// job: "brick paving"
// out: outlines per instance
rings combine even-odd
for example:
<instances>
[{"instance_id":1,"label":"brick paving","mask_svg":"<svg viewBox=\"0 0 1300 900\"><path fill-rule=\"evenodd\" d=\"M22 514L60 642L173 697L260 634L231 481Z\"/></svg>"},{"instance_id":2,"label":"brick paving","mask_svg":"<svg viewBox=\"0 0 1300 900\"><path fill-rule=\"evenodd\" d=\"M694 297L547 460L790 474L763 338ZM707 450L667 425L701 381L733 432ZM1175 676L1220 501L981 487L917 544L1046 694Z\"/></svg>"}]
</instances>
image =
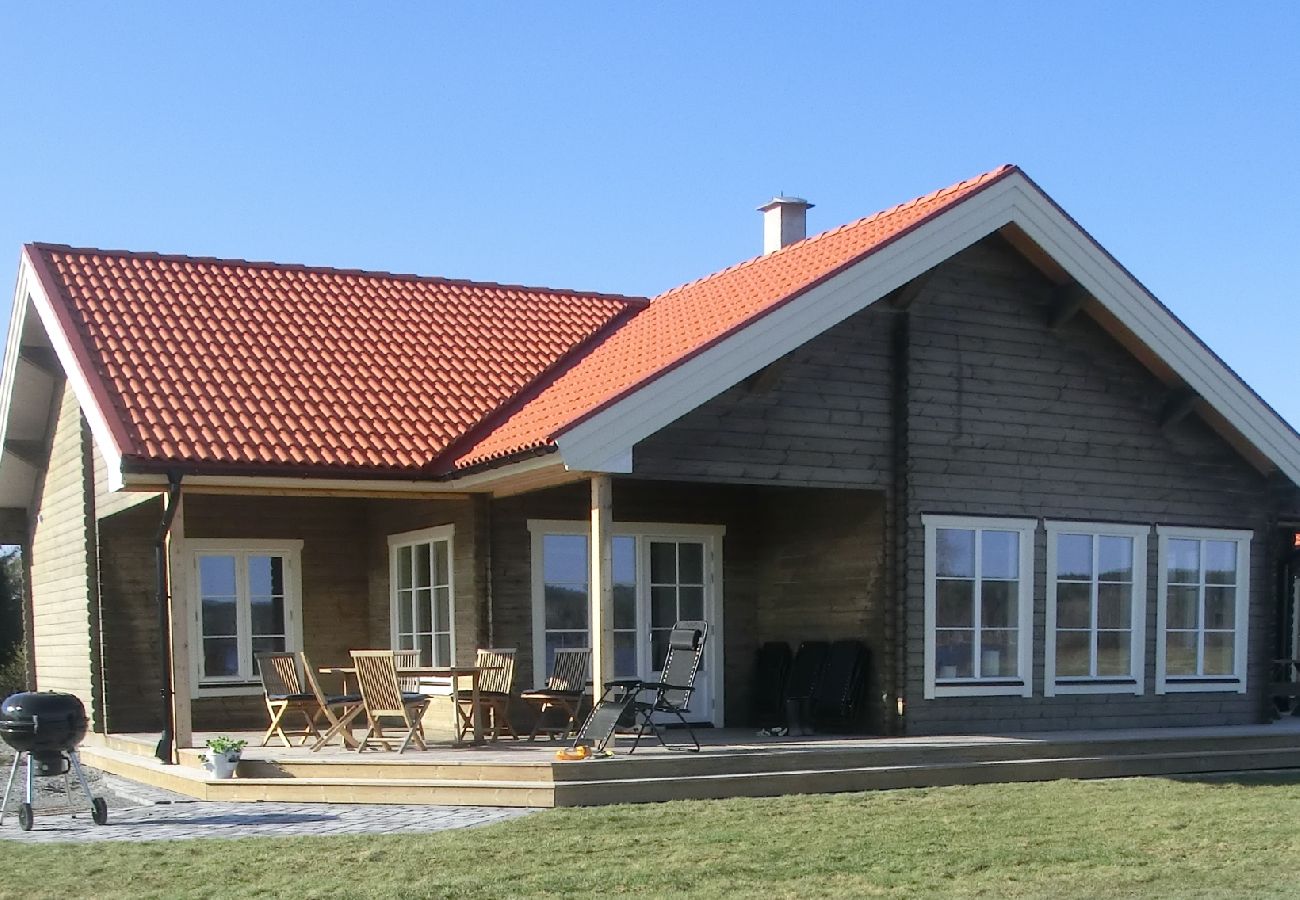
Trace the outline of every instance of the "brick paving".
<instances>
[{"instance_id":1,"label":"brick paving","mask_svg":"<svg viewBox=\"0 0 1300 900\"><path fill-rule=\"evenodd\" d=\"M61 814L41 815L38 801L34 829L24 833L18 826L16 810L7 815L0 829L0 839L29 843L173 840L200 838L366 834L411 834L478 826L517 818L536 810L483 807L462 807L258 802L229 803L200 801L104 774L102 778L103 794L109 798L109 821L105 826L94 826L88 811L72 816ZM57 798L41 797L47 805ZM74 800L80 800L80 792L74 789Z\"/></svg>"}]
</instances>

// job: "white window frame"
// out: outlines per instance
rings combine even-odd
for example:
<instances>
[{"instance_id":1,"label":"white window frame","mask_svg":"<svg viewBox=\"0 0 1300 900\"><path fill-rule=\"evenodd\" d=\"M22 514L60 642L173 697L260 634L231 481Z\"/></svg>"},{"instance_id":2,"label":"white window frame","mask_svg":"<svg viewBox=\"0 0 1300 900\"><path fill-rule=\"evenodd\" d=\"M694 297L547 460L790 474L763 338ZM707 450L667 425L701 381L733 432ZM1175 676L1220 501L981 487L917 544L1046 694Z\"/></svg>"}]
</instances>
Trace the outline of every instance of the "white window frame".
<instances>
[{"instance_id":1,"label":"white window frame","mask_svg":"<svg viewBox=\"0 0 1300 900\"><path fill-rule=\"evenodd\" d=\"M940 515L922 515L925 533L924 642L925 699L968 696L1014 696L1031 697L1033 693L1033 617L1035 543L1038 519ZM1012 531L1020 533L1019 564L1020 570L1017 624L1018 632L1017 675L1013 678L982 678L938 679L935 671L937 586L936 533L938 529L951 529L985 531ZM978 586L980 559L976 553L976 581ZM977 593L975 605L977 617L979 605Z\"/></svg>"},{"instance_id":2,"label":"white window frame","mask_svg":"<svg viewBox=\"0 0 1300 900\"><path fill-rule=\"evenodd\" d=\"M201 698L261 694L262 690L260 679L255 676L208 678L202 677L203 653L202 608L198 561L203 555L281 555L285 560L284 585L285 592L286 650L295 651L303 648L303 633L301 607L301 562L302 540L232 539L203 539L185 538L184 543L190 613L191 698ZM251 632L248 628L247 598L238 604L239 641L241 657L251 644ZM242 564L237 562L237 572L242 571Z\"/></svg>"},{"instance_id":3,"label":"white window frame","mask_svg":"<svg viewBox=\"0 0 1300 900\"><path fill-rule=\"evenodd\" d=\"M449 605L449 646L450 660L440 664L435 660L434 665L454 665L457 659L456 622L456 597L454 525L443 525L389 535L387 539L389 562L389 591L390 647L396 649L399 643L398 582L398 550L404 547L445 541L447 545ZM431 608L431 626L436 626L436 613ZM437 652L436 627L433 650L435 657Z\"/></svg>"},{"instance_id":4,"label":"white window frame","mask_svg":"<svg viewBox=\"0 0 1300 900\"><path fill-rule=\"evenodd\" d=\"M636 541L638 612L638 622L649 623L649 565L645 545L651 540L699 540L705 544L706 556L705 564L708 589L705 593L705 616L711 628L705 650L705 670L711 680L709 686L713 699L712 723L720 728L724 720L725 703L723 669L723 539L727 530L723 525L634 522L614 522L612 533L615 537L633 537ZM588 522L576 520L529 519L527 523L531 538L531 564L533 671L534 684L541 685L545 683L545 602L543 560L543 540L546 535L583 535L590 539L591 528ZM649 649L638 643L638 668L647 671Z\"/></svg>"},{"instance_id":5,"label":"white window frame","mask_svg":"<svg viewBox=\"0 0 1300 900\"><path fill-rule=\"evenodd\" d=\"M1140 696L1144 693L1147 602L1148 539L1152 527L1111 523L1056 521L1046 521L1045 526L1047 534L1045 660L1044 696L1063 694L1132 694ZM1058 680L1056 674L1057 586L1058 540L1061 534L1086 535L1094 538L1094 563L1096 558L1098 537L1127 537L1133 539L1133 574L1130 617L1130 672L1128 676L1068 676ZM1092 587L1092 611L1091 634L1095 637L1097 630L1097 573L1094 568Z\"/></svg>"},{"instance_id":6,"label":"white window frame","mask_svg":"<svg viewBox=\"0 0 1300 900\"><path fill-rule=\"evenodd\" d=\"M1247 659L1249 631L1251 546L1254 535L1253 531L1173 526L1157 526L1158 554L1157 636L1155 690L1157 694L1193 692L1247 693ZM1167 638L1168 542L1176 539L1230 541L1237 543L1237 594L1235 600L1234 671L1232 675L1198 676L1168 676L1167 671ZM1204 633L1204 591L1202 579L1198 633Z\"/></svg>"}]
</instances>

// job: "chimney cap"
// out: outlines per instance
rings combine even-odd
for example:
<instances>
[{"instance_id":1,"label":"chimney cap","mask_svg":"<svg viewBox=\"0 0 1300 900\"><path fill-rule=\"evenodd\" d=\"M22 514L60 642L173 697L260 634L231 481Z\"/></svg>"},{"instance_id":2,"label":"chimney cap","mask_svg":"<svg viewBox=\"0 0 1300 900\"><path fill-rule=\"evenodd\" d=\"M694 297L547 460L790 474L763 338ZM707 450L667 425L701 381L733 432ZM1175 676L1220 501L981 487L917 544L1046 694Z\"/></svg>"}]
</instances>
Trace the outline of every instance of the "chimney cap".
<instances>
[{"instance_id":1,"label":"chimney cap","mask_svg":"<svg viewBox=\"0 0 1300 900\"><path fill-rule=\"evenodd\" d=\"M798 197L779 195L756 209L759 211L764 212L781 207L801 207L805 210L813 208L814 204L810 203L805 199Z\"/></svg>"}]
</instances>

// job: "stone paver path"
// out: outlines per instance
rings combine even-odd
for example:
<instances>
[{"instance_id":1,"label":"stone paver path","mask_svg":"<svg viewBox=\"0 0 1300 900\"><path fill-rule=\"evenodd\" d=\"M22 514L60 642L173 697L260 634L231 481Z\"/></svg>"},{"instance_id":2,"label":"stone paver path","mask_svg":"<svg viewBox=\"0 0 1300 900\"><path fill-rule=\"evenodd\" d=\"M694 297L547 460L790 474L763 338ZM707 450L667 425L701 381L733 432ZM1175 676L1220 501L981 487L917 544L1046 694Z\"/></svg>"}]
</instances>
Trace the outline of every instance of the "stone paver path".
<instances>
[{"instance_id":1,"label":"stone paver path","mask_svg":"<svg viewBox=\"0 0 1300 900\"><path fill-rule=\"evenodd\" d=\"M133 841L272 836L421 833L482 825L517 818L535 810L475 807L281 803L229 803L198 801L104 775L104 786L110 797L109 822L104 826L94 826L87 811L74 817L60 813L41 817L39 806L32 832L22 832L18 826L16 812L8 814L0 831L0 840L40 843L102 841Z\"/></svg>"}]
</instances>

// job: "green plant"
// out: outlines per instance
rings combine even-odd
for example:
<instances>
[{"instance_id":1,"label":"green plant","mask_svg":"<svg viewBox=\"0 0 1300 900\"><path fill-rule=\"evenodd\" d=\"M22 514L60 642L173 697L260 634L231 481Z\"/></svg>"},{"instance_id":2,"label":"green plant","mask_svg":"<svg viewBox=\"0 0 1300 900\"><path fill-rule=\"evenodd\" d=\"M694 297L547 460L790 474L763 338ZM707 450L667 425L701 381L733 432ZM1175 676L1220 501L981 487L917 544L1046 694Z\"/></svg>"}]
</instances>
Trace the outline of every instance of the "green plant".
<instances>
[{"instance_id":1,"label":"green plant","mask_svg":"<svg viewBox=\"0 0 1300 900\"><path fill-rule=\"evenodd\" d=\"M239 754L247 744L246 740L238 739L234 739L227 736L220 736L206 740L206 745L209 750L218 754Z\"/></svg>"},{"instance_id":2,"label":"green plant","mask_svg":"<svg viewBox=\"0 0 1300 900\"><path fill-rule=\"evenodd\" d=\"M7 697L11 694L27 690L26 656L23 648L20 644L8 658L0 662L0 698Z\"/></svg>"}]
</instances>

